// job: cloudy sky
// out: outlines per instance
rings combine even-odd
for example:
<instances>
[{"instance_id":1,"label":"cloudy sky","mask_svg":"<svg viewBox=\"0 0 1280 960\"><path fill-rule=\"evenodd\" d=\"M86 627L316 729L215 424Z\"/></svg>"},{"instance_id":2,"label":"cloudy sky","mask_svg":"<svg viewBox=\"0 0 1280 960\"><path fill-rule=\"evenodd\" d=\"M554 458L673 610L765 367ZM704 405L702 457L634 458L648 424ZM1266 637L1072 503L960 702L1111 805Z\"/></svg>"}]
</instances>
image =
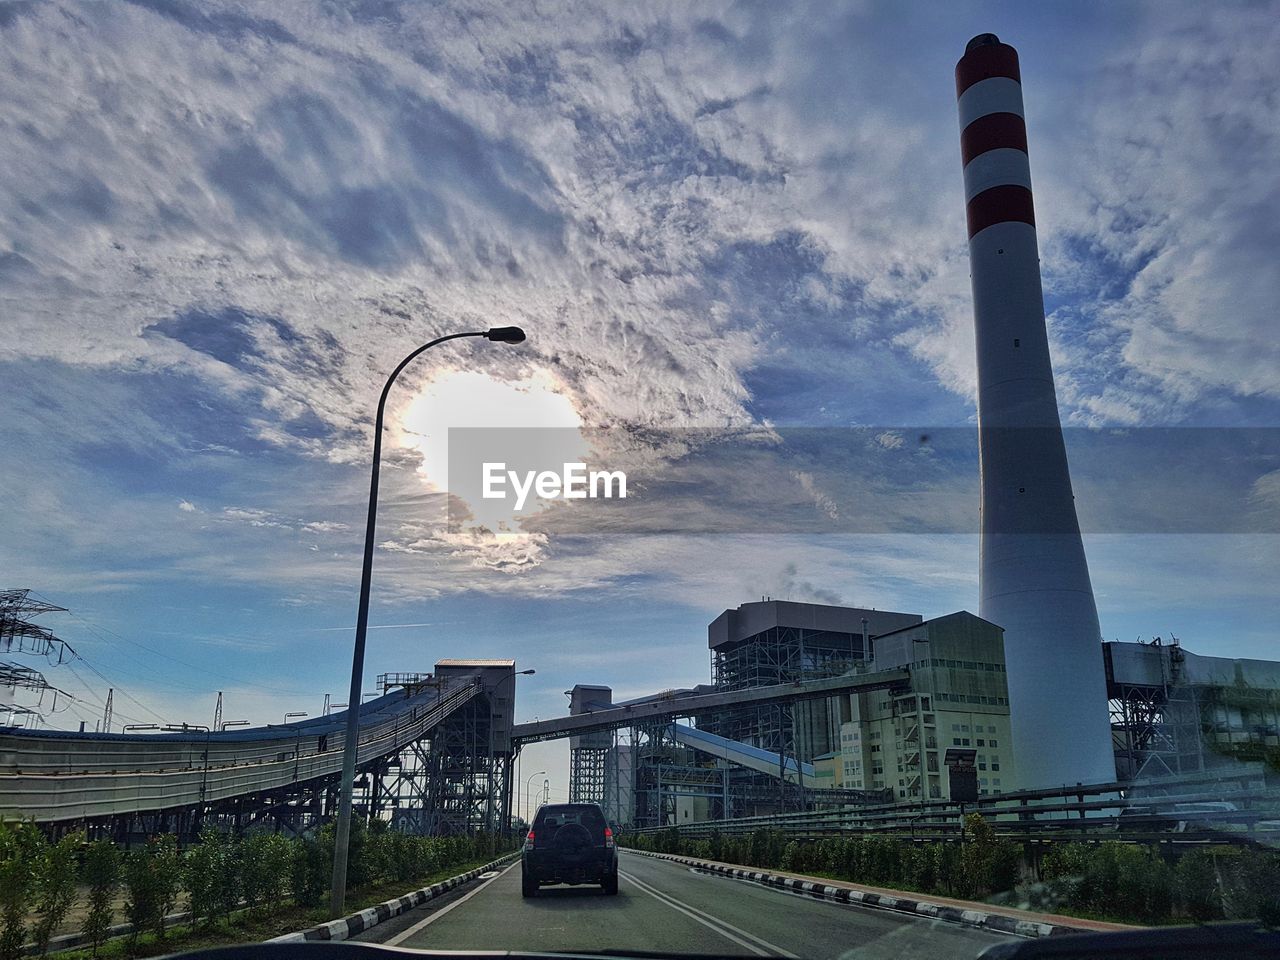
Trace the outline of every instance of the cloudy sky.
<instances>
[{"instance_id":1,"label":"cloudy sky","mask_svg":"<svg viewBox=\"0 0 1280 960\"><path fill-rule=\"evenodd\" d=\"M137 3L6 3L0 6L0 376L0 586L29 587L72 613L44 618L92 664L47 673L80 699L57 723L93 718L110 683L122 715L208 723L217 690L226 691L228 716L266 722L345 690L358 581L373 406L383 378L407 350L441 333L518 322L530 336L519 348L468 340L441 347L406 372L390 402L368 674L428 668L440 656L513 656L539 673L521 681L521 718L559 714L573 682L610 683L622 695L708 680L705 624L723 608L766 595L905 610L930 616L976 606L977 542L965 520L929 525L930 535L847 524L754 532L751 524L649 525L650 533L545 528L506 537L447 526L441 446L450 426L578 427L633 464L674 468L685 496L712 511L721 503L688 438L708 429L750 436L816 427L835 452L848 428L966 433L974 423L973 337L952 69L971 35L992 30L1021 53L1049 325L1064 421L1081 429L1269 430L1280 424L1280 175L1279 10L1276 3L690 4ZM1175 634L1199 653L1273 656L1280 465L1253 434L1249 467L1230 489L1264 520L1242 524L1108 524L1130 504L1196 504L1176 460L1082 456L1081 503L1093 576L1107 638ZM858 496L820 456L807 467L769 457L753 454L781 502L834 519ZM965 516L977 487L966 466L950 506ZM562 747L541 747L532 759L562 770ZM1234 455L1196 457L1231 474Z\"/></svg>"}]
</instances>

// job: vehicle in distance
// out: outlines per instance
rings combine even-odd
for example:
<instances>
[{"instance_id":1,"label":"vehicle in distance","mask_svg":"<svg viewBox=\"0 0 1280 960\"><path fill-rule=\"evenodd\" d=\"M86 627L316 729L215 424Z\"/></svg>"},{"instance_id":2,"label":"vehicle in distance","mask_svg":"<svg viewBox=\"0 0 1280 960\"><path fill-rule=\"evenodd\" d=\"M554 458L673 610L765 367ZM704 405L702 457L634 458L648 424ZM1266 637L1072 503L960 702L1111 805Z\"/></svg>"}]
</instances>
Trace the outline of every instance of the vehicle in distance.
<instances>
[{"instance_id":1,"label":"vehicle in distance","mask_svg":"<svg viewBox=\"0 0 1280 960\"><path fill-rule=\"evenodd\" d=\"M613 833L600 806L593 803L542 805L537 813L522 850L522 895L527 898L536 896L540 886L555 884L600 884L605 895L615 895L618 890L618 856Z\"/></svg>"}]
</instances>

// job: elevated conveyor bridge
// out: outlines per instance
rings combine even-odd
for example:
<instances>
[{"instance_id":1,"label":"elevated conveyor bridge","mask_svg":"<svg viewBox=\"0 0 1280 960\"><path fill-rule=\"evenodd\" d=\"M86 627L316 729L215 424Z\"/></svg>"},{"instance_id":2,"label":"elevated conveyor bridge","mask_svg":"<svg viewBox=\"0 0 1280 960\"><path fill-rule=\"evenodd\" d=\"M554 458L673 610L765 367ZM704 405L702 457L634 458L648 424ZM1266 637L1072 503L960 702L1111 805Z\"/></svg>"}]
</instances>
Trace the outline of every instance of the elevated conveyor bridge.
<instances>
[{"instance_id":1,"label":"elevated conveyor bridge","mask_svg":"<svg viewBox=\"0 0 1280 960\"><path fill-rule=\"evenodd\" d=\"M707 714L733 707L762 704L783 704L879 690L906 689L911 675L905 668L877 672L853 673L825 679L757 687L741 690L706 692L702 690L673 691L670 697L654 697L560 718L515 725L512 729L513 740L518 744L557 739Z\"/></svg>"},{"instance_id":2,"label":"elevated conveyor bridge","mask_svg":"<svg viewBox=\"0 0 1280 960\"><path fill-rule=\"evenodd\" d=\"M234 817L238 825L269 815L294 826L326 815L334 802L344 747L347 711L297 722L236 730L105 734L0 727L0 817L33 819L40 824L99 827L114 833L159 829L195 831L203 819ZM468 719L472 741L489 737L488 687L480 676L454 676L391 691L358 707L361 716L356 803L368 808L395 801L381 779L400 775L401 757L424 743L455 723ZM436 793L449 792L447 763L437 764ZM424 774L419 799L429 801L432 790ZM491 783L485 798L492 809L498 787ZM497 811L489 810L490 827L496 825Z\"/></svg>"}]
</instances>

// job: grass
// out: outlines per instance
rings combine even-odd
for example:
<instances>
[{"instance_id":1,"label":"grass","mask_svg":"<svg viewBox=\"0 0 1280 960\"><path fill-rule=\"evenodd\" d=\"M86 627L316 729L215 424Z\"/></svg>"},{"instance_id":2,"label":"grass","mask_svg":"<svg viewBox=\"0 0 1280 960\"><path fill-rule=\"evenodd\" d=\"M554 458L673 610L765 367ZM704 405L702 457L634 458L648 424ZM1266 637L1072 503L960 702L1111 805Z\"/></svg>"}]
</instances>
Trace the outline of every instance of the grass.
<instances>
[{"instance_id":1,"label":"grass","mask_svg":"<svg viewBox=\"0 0 1280 960\"><path fill-rule=\"evenodd\" d=\"M235 944L260 942L330 920L326 908L298 906L290 904L269 913L261 908L247 908L233 913L230 918L196 928L183 924L169 929L163 939L150 932L140 934L131 949L129 936L118 937L103 944L96 956L102 960L150 957L172 953ZM349 891L346 912L352 913L480 867L493 858L485 858L443 869L415 881L389 881ZM56 953L57 960L88 960L94 956L90 948L78 947Z\"/></svg>"}]
</instances>

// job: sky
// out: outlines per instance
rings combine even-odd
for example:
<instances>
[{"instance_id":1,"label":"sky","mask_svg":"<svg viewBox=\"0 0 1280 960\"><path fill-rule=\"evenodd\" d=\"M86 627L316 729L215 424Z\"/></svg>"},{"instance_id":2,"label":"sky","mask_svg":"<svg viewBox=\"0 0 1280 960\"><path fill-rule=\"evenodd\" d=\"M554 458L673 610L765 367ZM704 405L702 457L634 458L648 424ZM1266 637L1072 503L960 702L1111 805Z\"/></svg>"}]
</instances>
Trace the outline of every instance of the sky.
<instances>
[{"instance_id":1,"label":"sky","mask_svg":"<svg viewBox=\"0 0 1280 960\"><path fill-rule=\"evenodd\" d=\"M1274 336L1280 275L1280 77L1277 3L635 4L137 3L6 3L0 7L0 518L0 587L24 587L70 611L43 617L84 659L43 670L74 698L51 724L94 723L110 685L118 720L209 722L218 690L228 718L266 722L346 696L376 403L384 377L411 348L446 333L519 323L529 339L518 347L468 339L436 348L404 372L388 402L366 688L384 671L428 670L438 657L513 657L537 674L519 679L519 719L561 715L574 682L611 684L620 698L709 680L705 627L721 610L765 596L940 614L976 606L975 364L953 70L970 36L993 31L1020 51L1051 348L1104 638L1177 636L1196 653L1274 657L1280 502L1280 340ZM637 498L504 530L447 494L449 438L465 427L568 431L596 461L635 470ZM922 433L953 438L946 476L873 458ZM553 797L565 791L566 748L531 747L522 766L553 771ZM903 508L905 476L928 503Z\"/></svg>"}]
</instances>

